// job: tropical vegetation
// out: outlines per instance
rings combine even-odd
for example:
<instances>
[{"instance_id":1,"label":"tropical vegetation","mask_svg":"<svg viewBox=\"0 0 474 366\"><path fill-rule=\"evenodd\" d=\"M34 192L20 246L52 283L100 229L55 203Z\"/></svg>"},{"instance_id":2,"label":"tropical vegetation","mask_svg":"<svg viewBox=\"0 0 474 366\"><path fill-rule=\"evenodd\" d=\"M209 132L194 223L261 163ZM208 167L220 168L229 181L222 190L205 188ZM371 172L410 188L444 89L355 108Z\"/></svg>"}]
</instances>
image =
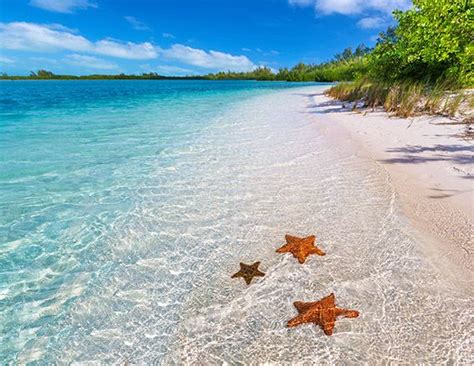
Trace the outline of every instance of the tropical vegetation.
<instances>
[{"instance_id":1,"label":"tropical vegetation","mask_svg":"<svg viewBox=\"0 0 474 366\"><path fill-rule=\"evenodd\" d=\"M474 59L474 41L473 3L469 0L413 0L413 8L405 12L397 11L393 13L398 25L381 34L375 48L366 57L367 71L352 83L341 83L328 90L328 95L347 101L363 100L370 107L383 106L387 110L401 116L406 117L420 111L454 116L463 104L472 110L473 100L473 92L467 89L474 87L473 63ZM469 122L472 117L468 117Z\"/></svg>"}]
</instances>

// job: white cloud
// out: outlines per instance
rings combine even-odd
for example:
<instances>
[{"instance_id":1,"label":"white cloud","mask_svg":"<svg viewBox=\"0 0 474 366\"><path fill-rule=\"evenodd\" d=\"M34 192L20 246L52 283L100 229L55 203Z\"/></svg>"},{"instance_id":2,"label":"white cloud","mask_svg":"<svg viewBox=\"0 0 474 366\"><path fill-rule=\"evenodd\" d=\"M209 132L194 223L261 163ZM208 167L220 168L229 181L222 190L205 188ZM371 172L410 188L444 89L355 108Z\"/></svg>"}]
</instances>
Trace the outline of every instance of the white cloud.
<instances>
[{"instance_id":1,"label":"white cloud","mask_svg":"<svg viewBox=\"0 0 474 366\"><path fill-rule=\"evenodd\" d=\"M337 13L347 15L363 13L367 11L375 11L390 14L396 9L407 10L411 5L411 0L289 0L289 5L308 6L313 6L318 13L327 14Z\"/></svg>"},{"instance_id":2,"label":"white cloud","mask_svg":"<svg viewBox=\"0 0 474 366\"><path fill-rule=\"evenodd\" d=\"M39 24L22 22L15 22L11 23L0 23L0 42L3 48L17 50L39 50L46 51L58 49L64 49L80 51L85 51L91 47L90 42L83 37L63 30L56 30L56 26L52 28L47 25L43 25Z\"/></svg>"},{"instance_id":3,"label":"white cloud","mask_svg":"<svg viewBox=\"0 0 474 366\"><path fill-rule=\"evenodd\" d=\"M164 32L163 34L162 32L162 37L165 38L174 39L175 37L173 34Z\"/></svg>"},{"instance_id":4,"label":"white cloud","mask_svg":"<svg viewBox=\"0 0 474 366\"><path fill-rule=\"evenodd\" d=\"M80 32L79 31L77 28L73 28L67 27L61 24L55 23L50 23L48 24L44 24L44 26L48 28L53 30L64 31L70 33L76 34Z\"/></svg>"},{"instance_id":5,"label":"white cloud","mask_svg":"<svg viewBox=\"0 0 474 366\"><path fill-rule=\"evenodd\" d=\"M64 50L99 54L129 59L148 59L157 57L157 53L153 45L147 42L142 43L122 42L106 39L95 42L91 42L82 36L71 33L65 30L58 30L57 25L52 28L47 25L23 22L15 22L11 23L0 23L0 42L2 48L14 50L47 51L53 51Z\"/></svg>"},{"instance_id":6,"label":"white cloud","mask_svg":"<svg viewBox=\"0 0 474 366\"><path fill-rule=\"evenodd\" d=\"M358 26L364 29L368 29L381 28L386 27L389 23L387 19L382 17L367 17L360 19L357 23Z\"/></svg>"},{"instance_id":7,"label":"white cloud","mask_svg":"<svg viewBox=\"0 0 474 366\"><path fill-rule=\"evenodd\" d=\"M56 65L58 64L58 60L50 58L44 57L40 57L37 56L33 57L29 57L29 60L36 62L34 63L48 64Z\"/></svg>"},{"instance_id":8,"label":"white cloud","mask_svg":"<svg viewBox=\"0 0 474 366\"><path fill-rule=\"evenodd\" d=\"M46 10L54 12L65 13L71 13L77 9L86 9L90 7L95 8L98 6L94 3L87 0L31 0L30 5Z\"/></svg>"},{"instance_id":9,"label":"white cloud","mask_svg":"<svg viewBox=\"0 0 474 366\"><path fill-rule=\"evenodd\" d=\"M132 29L143 31L149 31L150 29L145 23L132 16L125 16L124 19L134 28Z\"/></svg>"},{"instance_id":10,"label":"white cloud","mask_svg":"<svg viewBox=\"0 0 474 366\"><path fill-rule=\"evenodd\" d=\"M16 62L12 59L7 57L0 56L0 63L6 64L10 64Z\"/></svg>"},{"instance_id":11,"label":"white cloud","mask_svg":"<svg viewBox=\"0 0 474 366\"><path fill-rule=\"evenodd\" d=\"M207 52L206 51L179 44L175 44L170 49L162 50L162 54L167 58L174 59L187 64L204 68L225 70L242 71L251 70L257 67L245 56L236 56L226 53L211 50Z\"/></svg>"},{"instance_id":12,"label":"white cloud","mask_svg":"<svg viewBox=\"0 0 474 366\"><path fill-rule=\"evenodd\" d=\"M304 6L308 6L314 4L315 1L313 0L289 0L289 4L291 5Z\"/></svg>"},{"instance_id":13,"label":"white cloud","mask_svg":"<svg viewBox=\"0 0 474 366\"><path fill-rule=\"evenodd\" d=\"M209 51L193 48L179 44L175 44L166 50L148 42L138 43L120 41L108 38L97 41L91 41L80 35L73 33L68 29L56 24L52 26L48 25L24 22L14 22L10 23L0 23L0 49L4 49L25 51L46 52L71 51L75 53L101 55L127 59L143 60L161 57L178 61L184 64L210 69L240 71L251 70L257 66L244 55L236 56L231 54L213 50Z\"/></svg>"},{"instance_id":14,"label":"white cloud","mask_svg":"<svg viewBox=\"0 0 474 366\"><path fill-rule=\"evenodd\" d=\"M133 59L152 59L157 57L157 52L155 47L151 43L147 42L137 44L132 42L119 42L109 39L105 39L94 43L94 49L95 53L116 57L120 58Z\"/></svg>"},{"instance_id":15,"label":"white cloud","mask_svg":"<svg viewBox=\"0 0 474 366\"><path fill-rule=\"evenodd\" d=\"M190 69L173 65L157 65L143 64L139 66L139 67L146 72L156 72L161 75L170 76L194 75L199 74L194 70Z\"/></svg>"},{"instance_id":16,"label":"white cloud","mask_svg":"<svg viewBox=\"0 0 474 366\"><path fill-rule=\"evenodd\" d=\"M197 73L193 70L189 69L170 65L160 65L155 68L161 73L167 75L192 75Z\"/></svg>"},{"instance_id":17,"label":"white cloud","mask_svg":"<svg viewBox=\"0 0 474 366\"><path fill-rule=\"evenodd\" d=\"M258 48L254 49L259 53L260 53L265 56L278 56L280 53L277 51L276 50L264 51L262 49Z\"/></svg>"},{"instance_id":18,"label":"white cloud","mask_svg":"<svg viewBox=\"0 0 474 366\"><path fill-rule=\"evenodd\" d=\"M72 55L67 55L65 59L67 63L71 65L83 67L85 68L104 69L104 70L117 69L118 65L107 61L103 59L91 56L76 54L70 54Z\"/></svg>"}]
</instances>

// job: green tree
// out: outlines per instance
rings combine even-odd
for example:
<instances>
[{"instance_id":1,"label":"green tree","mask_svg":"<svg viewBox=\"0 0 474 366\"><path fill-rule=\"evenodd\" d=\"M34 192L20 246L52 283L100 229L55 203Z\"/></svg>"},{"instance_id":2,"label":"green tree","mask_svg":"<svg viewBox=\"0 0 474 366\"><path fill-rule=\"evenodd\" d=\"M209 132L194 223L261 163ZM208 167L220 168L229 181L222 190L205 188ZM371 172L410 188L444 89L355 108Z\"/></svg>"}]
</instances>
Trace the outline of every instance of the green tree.
<instances>
[{"instance_id":1,"label":"green tree","mask_svg":"<svg viewBox=\"0 0 474 366\"><path fill-rule=\"evenodd\" d=\"M38 70L36 74L36 77L42 79L50 79L54 77L55 75L51 72L46 70L40 69L42 70Z\"/></svg>"},{"instance_id":2,"label":"green tree","mask_svg":"<svg viewBox=\"0 0 474 366\"><path fill-rule=\"evenodd\" d=\"M414 7L406 12L395 11L394 16L399 23L394 32L389 31L382 35L371 57L370 67L372 75L378 78L398 80L407 79L434 81L440 78L450 78L464 84L472 84L472 70L474 50L473 5L472 0L413 0Z\"/></svg>"}]
</instances>

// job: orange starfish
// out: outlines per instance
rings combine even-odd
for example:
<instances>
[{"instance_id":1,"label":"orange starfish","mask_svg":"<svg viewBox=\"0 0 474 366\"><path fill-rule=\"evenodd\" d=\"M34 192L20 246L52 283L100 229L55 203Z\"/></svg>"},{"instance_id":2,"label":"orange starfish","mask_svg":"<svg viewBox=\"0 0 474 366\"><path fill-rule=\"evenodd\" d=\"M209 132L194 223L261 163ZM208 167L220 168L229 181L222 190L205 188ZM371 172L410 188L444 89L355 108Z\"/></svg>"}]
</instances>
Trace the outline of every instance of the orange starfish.
<instances>
[{"instance_id":1,"label":"orange starfish","mask_svg":"<svg viewBox=\"0 0 474 366\"><path fill-rule=\"evenodd\" d=\"M326 335L332 335L336 319L339 316L343 316L349 318L355 318L359 316L359 312L354 310L349 310L335 307L335 297L333 293L316 302L294 302L294 305L300 314L287 322L288 327L294 327L304 323L313 323L320 325Z\"/></svg>"},{"instance_id":2,"label":"orange starfish","mask_svg":"<svg viewBox=\"0 0 474 366\"><path fill-rule=\"evenodd\" d=\"M249 285L254 277L259 276L263 276L266 274L257 269L260 264L260 262L255 262L255 263L251 265L243 264L245 263L240 263L240 270L236 273L231 276L231 278L243 277L248 286Z\"/></svg>"},{"instance_id":3,"label":"orange starfish","mask_svg":"<svg viewBox=\"0 0 474 366\"><path fill-rule=\"evenodd\" d=\"M285 253L289 252L293 254L294 257L298 259L299 263L303 264L307 258L311 254L317 254L323 257L326 253L314 245L316 237L313 235L305 238L301 238L295 237L288 235L284 235L287 243L280 248L275 251L281 253Z\"/></svg>"}]
</instances>

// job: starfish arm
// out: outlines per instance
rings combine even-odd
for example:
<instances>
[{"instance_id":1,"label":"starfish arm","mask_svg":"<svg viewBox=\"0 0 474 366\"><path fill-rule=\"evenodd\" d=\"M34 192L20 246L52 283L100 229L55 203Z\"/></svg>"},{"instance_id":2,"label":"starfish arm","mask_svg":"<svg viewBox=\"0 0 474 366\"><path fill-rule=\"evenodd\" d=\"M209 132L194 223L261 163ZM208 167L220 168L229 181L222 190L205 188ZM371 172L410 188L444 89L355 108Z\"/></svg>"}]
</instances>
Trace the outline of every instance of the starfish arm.
<instances>
[{"instance_id":1,"label":"starfish arm","mask_svg":"<svg viewBox=\"0 0 474 366\"><path fill-rule=\"evenodd\" d=\"M294 257L298 259L298 261L300 264L304 264L308 256L309 255L306 255L302 253L298 255L294 253L293 252Z\"/></svg>"},{"instance_id":2,"label":"starfish arm","mask_svg":"<svg viewBox=\"0 0 474 366\"><path fill-rule=\"evenodd\" d=\"M286 234L285 237L285 239L287 242L288 243L296 242L302 239L300 238Z\"/></svg>"},{"instance_id":3,"label":"starfish arm","mask_svg":"<svg viewBox=\"0 0 474 366\"><path fill-rule=\"evenodd\" d=\"M265 276L265 273L261 272L262 271L257 270L255 274L255 276L260 276L261 277Z\"/></svg>"},{"instance_id":4,"label":"starfish arm","mask_svg":"<svg viewBox=\"0 0 474 366\"><path fill-rule=\"evenodd\" d=\"M329 323L325 323L322 327L325 334L330 336L331 335L333 334L334 326L335 326L335 322L331 322Z\"/></svg>"},{"instance_id":5,"label":"starfish arm","mask_svg":"<svg viewBox=\"0 0 474 366\"><path fill-rule=\"evenodd\" d=\"M343 316L347 318L355 318L359 316L359 312L355 310L350 310L346 309L336 308L335 311L336 316Z\"/></svg>"},{"instance_id":6,"label":"starfish arm","mask_svg":"<svg viewBox=\"0 0 474 366\"><path fill-rule=\"evenodd\" d=\"M307 320L306 320L304 316L300 314L300 315L297 316L289 320L287 324L287 327L295 327L304 323L306 323L309 321Z\"/></svg>"},{"instance_id":7,"label":"starfish arm","mask_svg":"<svg viewBox=\"0 0 474 366\"><path fill-rule=\"evenodd\" d=\"M286 253L291 251L291 246L290 244L286 244L276 250L277 253Z\"/></svg>"},{"instance_id":8,"label":"starfish arm","mask_svg":"<svg viewBox=\"0 0 474 366\"><path fill-rule=\"evenodd\" d=\"M252 280L252 277L248 276L243 276L244 279L247 285L251 285L250 284Z\"/></svg>"},{"instance_id":9,"label":"starfish arm","mask_svg":"<svg viewBox=\"0 0 474 366\"><path fill-rule=\"evenodd\" d=\"M236 273L231 276L231 278L233 278L242 277L242 273L240 271Z\"/></svg>"},{"instance_id":10,"label":"starfish arm","mask_svg":"<svg viewBox=\"0 0 474 366\"><path fill-rule=\"evenodd\" d=\"M331 293L331 294L319 300L319 303L324 307L335 307L335 297L334 293Z\"/></svg>"},{"instance_id":11,"label":"starfish arm","mask_svg":"<svg viewBox=\"0 0 474 366\"><path fill-rule=\"evenodd\" d=\"M326 253L319 248L317 247L315 247L311 249L311 254L316 254L322 256L324 256Z\"/></svg>"},{"instance_id":12,"label":"starfish arm","mask_svg":"<svg viewBox=\"0 0 474 366\"><path fill-rule=\"evenodd\" d=\"M252 269L253 268L257 270L258 270L258 266L259 266L261 262L259 261L256 262L251 265Z\"/></svg>"},{"instance_id":13,"label":"starfish arm","mask_svg":"<svg viewBox=\"0 0 474 366\"><path fill-rule=\"evenodd\" d=\"M292 303L300 314L305 312L315 305L316 304L318 303L314 302L304 302L299 301Z\"/></svg>"}]
</instances>

